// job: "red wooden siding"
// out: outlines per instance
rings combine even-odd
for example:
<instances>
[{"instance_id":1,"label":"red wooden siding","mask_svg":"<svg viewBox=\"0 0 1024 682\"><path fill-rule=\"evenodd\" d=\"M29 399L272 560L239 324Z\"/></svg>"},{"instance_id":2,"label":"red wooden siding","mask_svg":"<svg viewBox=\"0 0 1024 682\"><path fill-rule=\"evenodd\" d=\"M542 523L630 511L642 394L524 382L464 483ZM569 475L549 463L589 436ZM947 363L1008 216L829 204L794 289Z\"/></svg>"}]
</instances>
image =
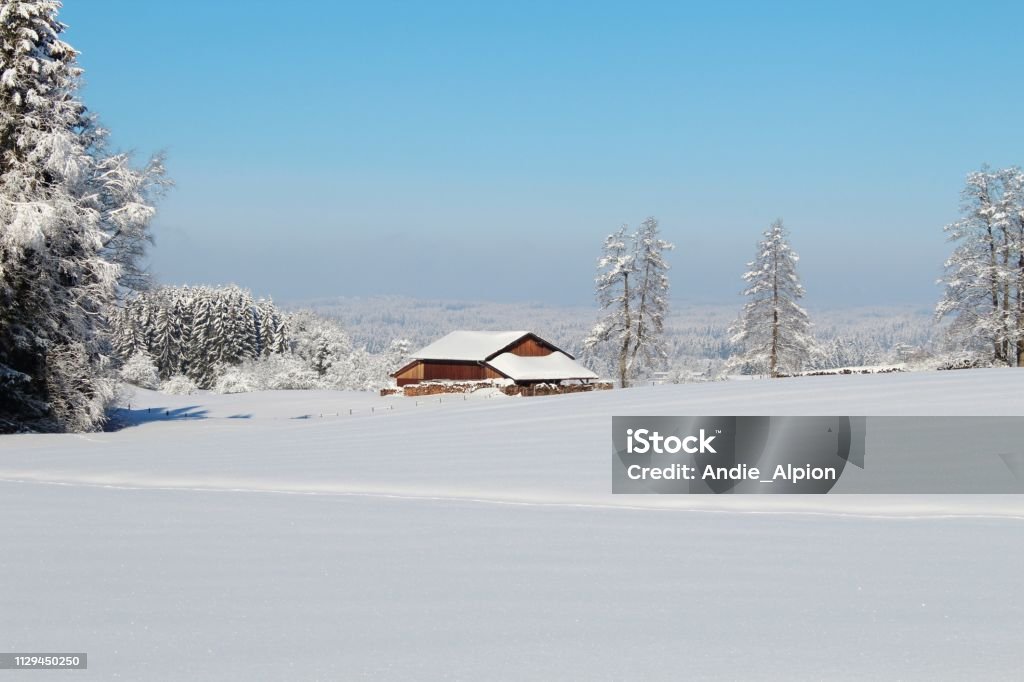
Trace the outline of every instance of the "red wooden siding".
<instances>
[{"instance_id":1,"label":"red wooden siding","mask_svg":"<svg viewBox=\"0 0 1024 682\"><path fill-rule=\"evenodd\" d=\"M550 346L531 336L526 336L508 348L506 351L519 356L535 357L536 356L545 356L550 354L554 351Z\"/></svg>"},{"instance_id":2,"label":"red wooden siding","mask_svg":"<svg viewBox=\"0 0 1024 682\"><path fill-rule=\"evenodd\" d=\"M395 375L397 386L435 380L468 381L476 381L502 378L501 374L489 367L485 367L473 362L421 360L412 364Z\"/></svg>"}]
</instances>

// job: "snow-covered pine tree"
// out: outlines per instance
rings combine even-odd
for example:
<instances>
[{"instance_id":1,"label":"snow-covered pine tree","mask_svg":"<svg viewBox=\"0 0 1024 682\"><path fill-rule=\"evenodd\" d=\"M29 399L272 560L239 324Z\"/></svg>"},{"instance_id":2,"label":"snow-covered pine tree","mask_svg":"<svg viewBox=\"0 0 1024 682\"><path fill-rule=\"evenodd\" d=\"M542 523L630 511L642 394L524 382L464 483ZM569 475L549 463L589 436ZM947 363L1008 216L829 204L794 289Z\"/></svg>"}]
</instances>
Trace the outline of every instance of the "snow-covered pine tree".
<instances>
[{"instance_id":1,"label":"snow-covered pine tree","mask_svg":"<svg viewBox=\"0 0 1024 682\"><path fill-rule=\"evenodd\" d=\"M188 364L188 375L199 388L206 389L210 388L216 380L215 364L210 354L210 337L212 310L211 296L209 290L202 288L195 290L192 321L188 333L186 347L186 353L189 359Z\"/></svg>"},{"instance_id":2,"label":"snow-covered pine tree","mask_svg":"<svg viewBox=\"0 0 1024 682\"><path fill-rule=\"evenodd\" d=\"M110 321L111 327L111 341L114 354L120 358L131 358L137 351L146 351L146 346L142 337L140 326L134 318L135 312L132 308L124 307L113 311Z\"/></svg>"},{"instance_id":3,"label":"snow-covered pine tree","mask_svg":"<svg viewBox=\"0 0 1024 682\"><path fill-rule=\"evenodd\" d=\"M1024 367L1024 172L1016 166L1003 171L1003 175L1006 198L1008 229L1015 253L1008 253L1008 267L1015 271L1011 280L1015 293L1015 300L1008 305L1015 320L1013 331L1015 337L1014 352L1017 367Z\"/></svg>"},{"instance_id":4,"label":"snow-covered pine tree","mask_svg":"<svg viewBox=\"0 0 1024 682\"><path fill-rule=\"evenodd\" d=\"M649 216L632 235L626 225L607 237L598 263L595 293L603 314L583 343L584 353L591 356L600 356L602 348L610 351L620 387L628 387L630 381L642 368L664 362L667 357L664 336L664 319L668 309L668 265L664 257L665 252L673 249L674 245L660 238L657 219Z\"/></svg>"},{"instance_id":5,"label":"snow-covered pine tree","mask_svg":"<svg viewBox=\"0 0 1024 682\"><path fill-rule=\"evenodd\" d=\"M153 355L162 379L168 379L177 374L186 374L191 356L187 344L190 335L191 321L190 294L188 289L169 289L159 289L159 304L155 318Z\"/></svg>"},{"instance_id":6,"label":"snow-covered pine tree","mask_svg":"<svg viewBox=\"0 0 1024 682\"><path fill-rule=\"evenodd\" d=\"M939 282L945 286L944 294L936 308L936 318L950 320L947 330L947 340L958 349L985 354L996 363L1021 365L1024 361L1024 177L1018 167L994 171L984 166L980 171L969 173L962 195L962 218L944 228L948 241L957 244L945 265L945 274Z\"/></svg>"},{"instance_id":7,"label":"snow-covered pine tree","mask_svg":"<svg viewBox=\"0 0 1024 682\"><path fill-rule=\"evenodd\" d=\"M269 322L268 317L270 308L273 308L271 303L268 308L268 302L262 299L257 301L253 311L255 335L255 352L257 357L266 357L269 353L269 337L268 330Z\"/></svg>"},{"instance_id":8,"label":"snow-covered pine tree","mask_svg":"<svg viewBox=\"0 0 1024 682\"><path fill-rule=\"evenodd\" d=\"M664 323L668 308L669 279L667 273L669 266L664 257L665 252L674 249L674 245L660 238L658 221L650 216L640 226L634 236L634 249L636 268L636 325L629 362L635 367L644 364L651 366L664 363L667 359L664 335Z\"/></svg>"},{"instance_id":9,"label":"snow-covered pine tree","mask_svg":"<svg viewBox=\"0 0 1024 682\"><path fill-rule=\"evenodd\" d=\"M223 361L229 364L235 364L240 362L248 356L246 352L248 337L251 327L247 318L251 314L244 302L242 294L238 287L232 285L225 291L226 314L227 312L226 334L224 338L224 352Z\"/></svg>"},{"instance_id":10,"label":"snow-covered pine tree","mask_svg":"<svg viewBox=\"0 0 1024 682\"><path fill-rule=\"evenodd\" d=\"M228 332L226 348L226 361L230 364L237 364L248 359L253 359L257 357L253 313L254 304L250 293L232 285L228 290L226 298L228 303Z\"/></svg>"},{"instance_id":11,"label":"snow-covered pine tree","mask_svg":"<svg viewBox=\"0 0 1024 682\"><path fill-rule=\"evenodd\" d=\"M287 319L267 301L254 302L251 293L235 286L217 288L203 287L165 287L139 293L126 302L124 310L115 316L113 334L115 352L123 363L138 349L151 355L164 379L177 374L185 374L200 388L211 388L224 368L289 350Z\"/></svg>"},{"instance_id":12,"label":"snow-covered pine tree","mask_svg":"<svg viewBox=\"0 0 1024 682\"><path fill-rule=\"evenodd\" d=\"M257 307L250 293L239 290L237 301L240 309L237 316L238 324L238 332L240 339L240 350L239 361L258 358L260 356L259 349L259 332L257 318Z\"/></svg>"},{"instance_id":13,"label":"snow-covered pine tree","mask_svg":"<svg viewBox=\"0 0 1024 682\"><path fill-rule=\"evenodd\" d=\"M285 352L285 331L283 327L283 317L274 304L272 300L261 300L257 305L258 333L259 346L258 352L261 357L269 357L271 354ZM280 326L280 334L278 331Z\"/></svg>"},{"instance_id":14,"label":"snow-covered pine tree","mask_svg":"<svg viewBox=\"0 0 1024 682\"><path fill-rule=\"evenodd\" d=\"M288 349L289 322L286 315L275 313L275 318L273 318L273 330L271 340L271 353L285 353Z\"/></svg>"},{"instance_id":15,"label":"snow-covered pine tree","mask_svg":"<svg viewBox=\"0 0 1024 682\"><path fill-rule=\"evenodd\" d=\"M758 245L756 258L748 264L749 271L742 275L748 286L743 292L748 299L741 316L730 330L732 343L741 350L730 359L730 367L745 368L774 377L798 373L814 349L814 342L810 332L810 322L806 312L798 303L805 293L797 272L798 255L791 250L781 218L774 222L764 234L764 238Z\"/></svg>"},{"instance_id":16,"label":"snow-covered pine tree","mask_svg":"<svg viewBox=\"0 0 1024 682\"><path fill-rule=\"evenodd\" d=\"M61 4L53 0L0 0L0 301L0 432L22 429L89 430L103 422L105 405L113 394L114 380L105 365L104 318L117 298L118 289L139 284L138 258L144 249L153 212L151 198L162 183L162 168L158 158L141 171L133 169L125 155L108 155L105 134L77 97L81 73L74 49L60 39L64 27L56 17Z\"/></svg>"},{"instance_id":17,"label":"snow-covered pine tree","mask_svg":"<svg viewBox=\"0 0 1024 682\"><path fill-rule=\"evenodd\" d=\"M598 261L598 273L595 279L597 299L603 314L583 343L585 352L593 353L603 346L611 346L616 358L616 370L621 388L628 387L630 375L630 350L633 344L634 322L631 305L635 296L630 278L636 271L635 255L629 249L628 225L623 224L619 230L607 237L604 243L602 256Z\"/></svg>"},{"instance_id":18,"label":"snow-covered pine tree","mask_svg":"<svg viewBox=\"0 0 1024 682\"><path fill-rule=\"evenodd\" d=\"M154 337L154 331L156 315L149 296L142 296L126 304L131 306L130 310L134 311L133 318L138 326L144 347L150 353L155 346ZM135 303L138 305L131 305Z\"/></svg>"},{"instance_id":19,"label":"snow-covered pine tree","mask_svg":"<svg viewBox=\"0 0 1024 682\"><path fill-rule=\"evenodd\" d=\"M153 350L153 358L158 368L161 379L165 380L179 373L178 350L180 341L170 306L165 301L157 313L154 337L155 346Z\"/></svg>"},{"instance_id":20,"label":"snow-covered pine tree","mask_svg":"<svg viewBox=\"0 0 1024 682\"><path fill-rule=\"evenodd\" d=\"M233 345L231 339L233 328L230 317L231 316L230 303L227 296L222 293L213 297L211 330L209 342L211 361L216 364L223 365L229 364L233 351Z\"/></svg>"},{"instance_id":21,"label":"snow-covered pine tree","mask_svg":"<svg viewBox=\"0 0 1024 682\"><path fill-rule=\"evenodd\" d=\"M189 375L189 367L193 357L189 343L193 321L195 302L195 292L193 288L187 286L171 291L171 315L174 322L174 327L176 343L176 358L177 368L175 373Z\"/></svg>"}]
</instances>

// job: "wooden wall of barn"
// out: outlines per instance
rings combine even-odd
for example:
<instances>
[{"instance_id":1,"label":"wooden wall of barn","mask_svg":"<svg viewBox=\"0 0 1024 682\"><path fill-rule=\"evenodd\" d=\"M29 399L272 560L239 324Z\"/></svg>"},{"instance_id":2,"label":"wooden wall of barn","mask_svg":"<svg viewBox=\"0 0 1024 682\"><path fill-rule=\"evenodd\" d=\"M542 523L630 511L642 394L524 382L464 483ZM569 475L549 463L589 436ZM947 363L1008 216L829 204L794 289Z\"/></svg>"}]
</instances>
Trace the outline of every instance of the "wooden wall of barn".
<instances>
[{"instance_id":1,"label":"wooden wall of barn","mask_svg":"<svg viewBox=\"0 0 1024 682\"><path fill-rule=\"evenodd\" d=\"M394 375L399 386L403 386L412 383L416 383L423 380L424 370L422 362L416 361Z\"/></svg>"},{"instance_id":2,"label":"wooden wall of barn","mask_svg":"<svg viewBox=\"0 0 1024 682\"><path fill-rule=\"evenodd\" d=\"M527 336L522 339L506 351L519 356L525 356L529 357L544 356L551 354L553 350L551 347L539 341L533 337Z\"/></svg>"},{"instance_id":3,"label":"wooden wall of barn","mask_svg":"<svg viewBox=\"0 0 1024 682\"><path fill-rule=\"evenodd\" d=\"M458 381L475 381L502 378L502 375L489 367L485 367L473 362L442 361L426 360L418 361L395 376L398 387L423 381L447 380Z\"/></svg>"}]
</instances>

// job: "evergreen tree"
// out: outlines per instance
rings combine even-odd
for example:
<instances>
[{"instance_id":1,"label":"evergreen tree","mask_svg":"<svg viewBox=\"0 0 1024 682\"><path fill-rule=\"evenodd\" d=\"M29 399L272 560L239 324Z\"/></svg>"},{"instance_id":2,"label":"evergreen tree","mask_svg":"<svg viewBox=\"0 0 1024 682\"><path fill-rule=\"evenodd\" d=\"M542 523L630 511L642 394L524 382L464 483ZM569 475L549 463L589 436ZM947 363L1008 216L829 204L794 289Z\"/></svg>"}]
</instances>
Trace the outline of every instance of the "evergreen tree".
<instances>
[{"instance_id":1,"label":"evergreen tree","mask_svg":"<svg viewBox=\"0 0 1024 682\"><path fill-rule=\"evenodd\" d=\"M237 315L235 318L237 322L237 335L240 341L238 350L237 363L248 359L255 359L259 357L258 330L256 316L257 307L248 293L240 290L236 296Z\"/></svg>"},{"instance_id":2,"label":"evergreen tree","mask_svg":"<svg viewBox=\"0 0 1024 682\"><path fill-rule=\"evenodd\" d=\"M144 249L153 212L151 199L163 181L159 158L142 170L132 169L125 155L110 155L106 150L106 135L77 97L81 73L74 50L59 38L65 27L56 18L61 3L51 0L0 0L0 345L0 431L27 429L89 430L103 422L105 405L113 395L114 381L107 369L104 316L111 310L120 290L141 284L138 260Z\"/></svg>"},{"instance_id":3,"label":"evergreen tree","mask_svg":"<svg viewBox=\"0 0 1024 682\"><path fill-rule=\"evenodd\" d=\"M665 252L674 249L674 245L660 238L657 219L650 217L642 223L634 237L635 245L634 250L637 273L636 290L636 326L630 358L631 365L637 366L643 363L648 365L663 364L667 359L664 335L664 323L668 308L669 281L667 274L669 267L664 256Z\"/></svg>"},{"instance_id":4,"label":"evergreen tree","mask_svg":"<svg viewBox=\"0 0 1024 682\"><path fill-rule=\"evenodd\" d=\"M125 363L137 350L143 350L152 357L163 380L178 374L186 375L200 388L211 388L226 367L288 350L287 321L269 302L254 303L250 293L235 286L219 288L199 287L166 287L136 294L114 318L113 346L120 360Z\"/></svg>"},{"instance_id":5,"label":"evergreen tree","mask_svg":"<svg viewBox=\"0 0 1024 682\"><path fill-rule=\"evenodd\" d=\"M797 272L798 255L789 247L786 231L781 220L775 221L764 234L764 239L759 243L756 258L748 264L749 270L742 276L749 286L742 293L749 298L740 318L730 330L732 343L740 348L740 352L730 359L730 366L776 377L798 373L815 348L807 312L797 304L805 293Z\"/></svg>"},{"instance_id":6,"label":"evergreen tree","mask_svg":"<svg viewBox=\"0 0 1024 682\"><path fill-rule=\"evenodd\" d=\"M223 294L215 297L213 304L213 322L211 329L210 345L211 349L211 358L216 364L225 365L229 363L233 353L234 343L231 338L234 326L231 322L231 316L229 296Z\"/></svg>"},{"instance_id":7,"label":"evergreen tree","mask_svg":"<svg viewBox=\"0 0 1024 682\"><path fill-rule=\"evenodd\" d=\"M603 314L584 343L585 352L593 352L602 346L611 346L616 358L616 371L621 388L628 387L630 375L630 350L633 344L634 323L632 305L635 294L632 288L633 282L630 278L636 271L635 255L630 252L628 245L627 225L623 225L618 231L608 236L603 246L603 254L598 263L595 294Z\"/></svg>"},{"instance_id":8,"label":"evergreen tree","mask_svg":"<svg viewBox=\"0 0 1024 682\"><path fill-rule=\"evenodd\" d=\"M178 345L175 330L176 325L174 321L172 311L168 305L162 305L156 317L154 358L160 374L161 379L165 380L178 373L178 358L177 353Z\"/></svg>"},{"instance_id":9,"label":"evergreen tree","mask_svg":"<svg viewBox=\"0 0 1024 682\"><path fill-rule=\"evenodd\" d=\"M266 357L269 353L269 340L267 331L268 321L268 310L266 301L259 300L253 309L255 338L255 349L256 357Z\"/></svg>"},{"instance_id":10,"label":"evergreen tree","mask_svg":"<svg viewBox=\"0 0 1024 682\"><path fill-rule=\"evenodd\" d=\"M289 332L287 319L284 315L274 314L276 315L273 319L273 330L271 340L271 353L284 353L288 348L288 336Z\"/></svg>"},{"instance_id":11,"label":"evergreen tree","mask_svg":"<svg viewBox=\"0 0 1024 682\"><path fill-rule=\"evenodd\" d=\"M194 305L192 323L188 331L187 353L188 357L188 375L199 388L207 389L212 386L216 378L216 373L210 351L210 336L212 308L209 292L205 290L198 290L194 299Z\"/></svg>"},{"instance_id":12,"label":"evergreen tree","mask_svg":"<svg viewBox=\"0 0 1024 682\"><path fill-rule=\"evenodd\" d=\"M936 318L951 320L946 330L949 342L960 349L983 353L999 364L1024 364L1024 175L1018 167L994 171L986 167L969 174L962 195L962 218L944 228L949 241L957 244L945 265L945 273L940 282L945 285L944 294L936 308Z\"/></svg>"},{"instance_id":13,"label":"evergreen tree","mask_svg":"<svg viewBox=\"0 0 1024 682\"><path fill-rule=\"evenodd\" d=\"M1024 367L1024 170L1014 167L1004 171L1003 175L1006 191L1005 202L1007 217L1009 239L1014 247L1007 253L1008 284L1015 290L1012 303L1007 293L1008 318L1014 320L1011 327L1015 341L1013 351L1017 367Z\"/></svg>"},{"instance_id":14,"label":"evergreen tree","mask_svg":"<svg viewBox=\"0 0 1024 682\"><path fill-rule=\"evenodd\" d=\"M139 351L145 351L146 347L140 331L140 325L134 318L134 311L129 308L121 308L115 310L111 318L111 341L114 353L119 358L129 358Z\"/></svg>"},{"instance_id":15,"label":"evergreen tree","mask_svg":"<svg viewBox=\"0 0 1024 682\"><path fill-rule=\"evenodd\" d=\"M659 237L657 220L652 217L644 221L635 233L629 234L626 224L606 238L596 277L596 295L603 314L583 344L584 352L591 356L600 355L603 348L610 350L620 387L628 387L630 380L642 367L664 362L667 358L664 337L664 320L668 307L668 265L664 258L664 252L673 249L673 245Z\"/></svg>"}]
</instances>

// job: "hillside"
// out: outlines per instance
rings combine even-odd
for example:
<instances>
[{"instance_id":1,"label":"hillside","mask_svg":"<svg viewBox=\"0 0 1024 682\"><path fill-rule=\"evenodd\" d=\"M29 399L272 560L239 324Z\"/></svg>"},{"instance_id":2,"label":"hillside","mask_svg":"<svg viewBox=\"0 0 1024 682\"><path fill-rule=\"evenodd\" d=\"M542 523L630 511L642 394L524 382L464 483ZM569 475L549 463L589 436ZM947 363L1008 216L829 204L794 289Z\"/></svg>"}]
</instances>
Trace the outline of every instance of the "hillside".
<instances>
[{"instance_id":1,"label":"hillside","mask_svg":"<svg viewBox=\"0 0 1024 682\"><path fill-rule=\"evenodd\" d=\"M329 392L172 396L137 390L120 418L135 425L100 435L11 436L0 439L0 544L19 561L0 560L0 601L25 618L0 620L0 636L11 650L48 648L90 652L88 679L137 676L294 679L468 677L678 678L680 672L704 678L770 677L949 679L966 677L983 660L990 679L1012 679L1022 662L1016 628L1024 615L1019 579L1024 501L1014 496L891 496L767 497L612 496L610 492L610 417L615 414L797 414L1018 415L1024 413L1024 375L1013 370L981 370L650 387L544 398L444 397L441 401Z\"/></svg>"}]
</instances>

